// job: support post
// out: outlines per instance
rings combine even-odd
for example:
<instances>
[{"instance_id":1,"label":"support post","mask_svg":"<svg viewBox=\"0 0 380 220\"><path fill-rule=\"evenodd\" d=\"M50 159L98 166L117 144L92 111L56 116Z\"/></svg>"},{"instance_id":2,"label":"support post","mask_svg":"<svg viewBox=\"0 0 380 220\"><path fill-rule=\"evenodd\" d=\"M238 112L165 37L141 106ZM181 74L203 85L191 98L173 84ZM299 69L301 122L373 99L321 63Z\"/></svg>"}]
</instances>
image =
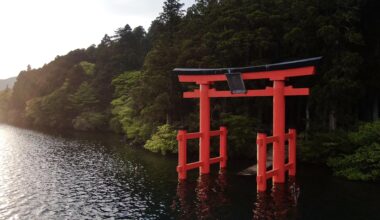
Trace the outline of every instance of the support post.
<instances>
[{"instance_id":1,"label":"support post","mask_svg":"<svg viewBox=\"0 0 380 220\"><path fill-rule=\"evenodd\" d=\"M274 83L273 110L273 136L278 137L278 141L273 143L273 169L277 171L277 175L275 175L273 179L273 183L285 183L285 107L284 84L285 86L284 80L274 80L273 85Z\"/></svg>"},{"instance_id":2,"label":"support post","mask_svg":"<svg viewBox=\"0 0 380 220\"><path fill-rule=\"evenodd\" d=\"M266 170L267 151L266 146L266 134L260 133L258 133L257 136L257 181L257 191L261 192L266 190L267 185Z\"/></svg>"},{"instance_id":3,"label":"support post","mask_svg":"<svg viewBox=\"0 0 380 220\"><path fill-rule=\"evenodd\" d=\"M186 133L188 133L184 130L179 130L178 133L177 139L179 143L178 156L178 168L177 166L178 178L180 180L185 180L187 177L186 162L187 164L187 146Z\"/></svg>"},{"instance_id":4,"label":"support post","mask_svg":"<svg viewBox=\"0 0 380 220\"><path fill-rule=\"evenodd\" d=\"M210 165L209 161L210 157L210 134L209 136L210 128L210 100L208 95L209 89L209 84L208 82L206 83L201 83L200 86L200 131L201 135L199 145L200 143L199 156L201 163L202 161L202 165L200 168L200 174L209 174L210 170Z\"/></svg>"},{"instance_id":5,"label":"support post","mask_svg":"<svg viewBox=\"0 0 380 220\"><path fill-rule=\"evenodd\" d=\"M289 129L289 136L290 134L289 142L289 146L288 153L289 163L293 165L290 166L289 172L289 176L295 176L296 174L296 137L296 130L294 129Z\"/></svg>"},{"instance_id":6,"label":"support post","mask_svg":"<svg viewBox=\"0 0 380 220\"><path fill-rule=\"evenodd\" d=\"M220 167L221 169L226 168L227 164L227 128L223 126L221 127L220 128L220 147L219 152L220 150L220 156L222 159L222 161L220 163Z\"/></svg>"}]
</instances>

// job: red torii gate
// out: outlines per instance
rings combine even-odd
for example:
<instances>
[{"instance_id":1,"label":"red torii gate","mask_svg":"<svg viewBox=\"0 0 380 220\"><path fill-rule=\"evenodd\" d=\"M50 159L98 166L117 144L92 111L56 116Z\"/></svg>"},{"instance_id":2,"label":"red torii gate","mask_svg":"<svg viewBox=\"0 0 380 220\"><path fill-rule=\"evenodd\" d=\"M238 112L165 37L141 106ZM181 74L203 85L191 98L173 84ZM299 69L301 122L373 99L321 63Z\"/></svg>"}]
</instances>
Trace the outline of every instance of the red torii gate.
<instances>
[{"instance_id":1,"label":"red torii gate","mask_svg":"<svg viewBox=\"0 0 380 220\"><path fill-rule=\"evenodd\" d=\"M210 98L229 97L238 97L273 96L273 136L268 137L262 133L257 133L257 191L266 191L267 179L273 178L273 183L285 183L285 172L289 170L289 176L295 176L296 172L296 129L289 129L289 133L285 133L285 96L309 95L309 88L294 88L291 86L285 86L285 81L287 78L311 75L315 74L315 66L321 57L312 58L268 65L237 68L206 69L184 68L177 68L173 70L178 76L180 82L191 82L199 85L199 89L189 92L184 92L183 98L200 98L200 127L199 132L193 133L188 133L184 130L179 130L177 138L179 143L177 172L180 180L186 179L188 170L199 167L200 174L208 174L210 171L210 164L219 163L221 169L225 168L227 163L227 127L222 127L215 131L210 131ZM187 163L187 139L199 139L199 162ZM273 87L268 87L261 89L245 90L244 80L256 80L259 79L268 79L273 81ZM220 136L220 153L218 157L210 158L210 136ZM271 171L266 171L267 145L273 142L273 167ZM210 87L211 84L218 81L227 81L231 91L218 91ZM288 141L288 163L285 163L285 142Z\"/></svg>"}]
</instances>

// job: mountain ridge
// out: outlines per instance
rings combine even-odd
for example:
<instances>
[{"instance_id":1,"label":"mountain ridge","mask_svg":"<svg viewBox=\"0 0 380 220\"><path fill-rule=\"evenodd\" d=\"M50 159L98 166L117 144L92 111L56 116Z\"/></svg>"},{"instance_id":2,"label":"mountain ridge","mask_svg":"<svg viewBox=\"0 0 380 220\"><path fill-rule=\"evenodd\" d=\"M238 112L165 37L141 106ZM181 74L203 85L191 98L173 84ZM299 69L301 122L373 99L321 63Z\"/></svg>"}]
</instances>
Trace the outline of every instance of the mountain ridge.
<instances>
[{"instance_id":1,"label":"mountain ridge","mask_svg":"<svg viewBox=\"0 0 380 220\"><path fill-rule=\"evenodd\" d=\"M6 89L8 85L8 88L12 88L14 84L16 81L17 77L9 77L11 78L4 79L0 79L0 91Z\"/></svg>"}]
</instances>

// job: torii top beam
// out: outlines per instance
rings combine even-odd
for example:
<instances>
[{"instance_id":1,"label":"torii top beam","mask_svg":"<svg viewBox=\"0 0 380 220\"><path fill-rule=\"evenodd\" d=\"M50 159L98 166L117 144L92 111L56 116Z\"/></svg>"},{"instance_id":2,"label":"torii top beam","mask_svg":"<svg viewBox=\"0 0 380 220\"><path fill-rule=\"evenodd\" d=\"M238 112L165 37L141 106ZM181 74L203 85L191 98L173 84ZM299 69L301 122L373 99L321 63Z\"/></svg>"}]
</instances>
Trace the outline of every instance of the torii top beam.
<instances>
[{"instance_id":1,"label":"torii top beam","mask_svg":"<svg viewBox=\"0 0 380 220\"><path fill-rule=\"evenodd\" d=\"M230 68L203 69L193 68L176 68L172 71L178 75L180 83L181 82L222 81L227 81L225 74L230 71L233 72L238 72L242 73L242 77L244 80L259 79L273 79L271 80L280 79L286 77L294 77L308 75L313 75L315 71L315 65L320 61L322 57L315 57L311 58L286 62L277 63L258 66L240 67Z\"/></svg>"},{"instance_id":2,"label":"torii top beam","mask_svg":"<svg viewBox=\"0 0 380 220\"><path fill-rule=\"evenodd\" d=\"M226 73L233 72L237 72L241 73L241 78L244 80L267 79L274 81L283 80L287 78L311 75L315 74L315 65L320 61L322 57L316 57L305 59L258 66L230 68L204 69L192 68L176 68L172 71L177 74L180 82L191 82L199 84L209 84L218 81L227 81ZM218 91L214 89L209 89L208 93L208 97L212 98L221 97L241 97L264 96L273 96L273 87L268 87L264 89L257 89L249 90L245 93L239 94L232 94L231 91ZM284 87L284 96L309 95L309 88L294 88L291 86ZM183 97L186 98L200 98L200 91L197 89L191 92L184 92Z\"/></svg>"}]
</instances>

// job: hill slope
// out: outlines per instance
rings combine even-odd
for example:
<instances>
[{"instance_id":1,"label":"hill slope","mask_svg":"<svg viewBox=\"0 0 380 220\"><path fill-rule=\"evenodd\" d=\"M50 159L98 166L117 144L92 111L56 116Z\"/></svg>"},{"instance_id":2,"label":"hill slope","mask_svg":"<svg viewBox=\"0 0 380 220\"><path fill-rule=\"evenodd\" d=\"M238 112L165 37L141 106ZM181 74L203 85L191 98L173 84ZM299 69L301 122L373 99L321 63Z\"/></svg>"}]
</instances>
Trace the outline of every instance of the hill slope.
<instances>
[{"instance_id":1,"label":"hill slope","mask_svg":"<svg viewBox=\"0 0 380 220\"><path fill-rule=\"evenodd\" d=\"M4 79L0 79L0 91L5 89L8 85L9 88L12 88L15 82L17 77L11 77L13 78Z\"/></svg>"}]
</instances>

